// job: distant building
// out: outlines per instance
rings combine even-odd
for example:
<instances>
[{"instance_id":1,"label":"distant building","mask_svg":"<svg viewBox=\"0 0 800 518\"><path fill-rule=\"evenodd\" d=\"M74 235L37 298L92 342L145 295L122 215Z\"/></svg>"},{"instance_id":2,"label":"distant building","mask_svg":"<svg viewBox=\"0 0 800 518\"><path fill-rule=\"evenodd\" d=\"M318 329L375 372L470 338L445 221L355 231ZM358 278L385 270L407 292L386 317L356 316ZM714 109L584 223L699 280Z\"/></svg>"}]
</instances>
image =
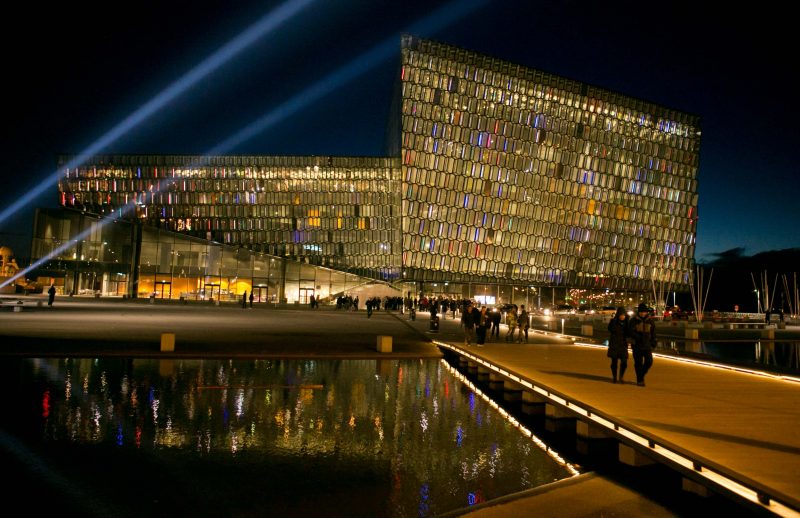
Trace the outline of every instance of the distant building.
<instances>
[{"instance_id":1,"label":"distant building","mask_svg":"<svg viewBox=\"0 0 800 518\"><path fill-rule=\"evenodd\" d=\"M10 283L4 286L6 280L11 278L19 271L19 267L16 262L13 251L11 248L4 246L0 246L0 294L12 294L16 292L16 288L15 283Z\"/></svg>"},{"instance_id":2,"label":"distant building","mask_svg":"<svg viewBox=\"0 0 800 518\"><path fill-rule=\"evenodd\" d=\"M441 294L490 300L514 300L516 287L542 296L542 288L549 289L553 299L569 299L570 288L598 292L613 290L650 291L654 282L667 283L677 290L686 289L694 257L697 214L697 177L700 131L697 117L602 89L435 42L404 35L401 46L402 60L391 128L391 157L322 157L113 155L91 157L78 168L66 169L59 185L62 206L100 215L114 215L160 229L262 254L392 283L405 294ZM174 278L174 268L162 259L154 278ZM146 261L133 261L133 270L146 271ZM129 285L126 289L129 296L140 294ZM49 238L36 232L40 245ZM41 258L46 245L31 255ZM61 168L70 157L61 157Z\"/></svg>"}]
</instances>

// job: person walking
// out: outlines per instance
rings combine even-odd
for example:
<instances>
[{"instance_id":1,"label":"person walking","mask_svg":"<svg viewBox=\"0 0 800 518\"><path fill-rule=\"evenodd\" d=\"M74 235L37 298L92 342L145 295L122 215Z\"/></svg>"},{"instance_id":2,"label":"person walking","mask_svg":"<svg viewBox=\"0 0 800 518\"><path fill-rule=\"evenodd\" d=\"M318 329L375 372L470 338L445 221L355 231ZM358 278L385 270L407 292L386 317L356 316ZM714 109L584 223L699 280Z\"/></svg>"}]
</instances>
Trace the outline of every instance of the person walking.
<instances>
[{"instance_id":1,"label":"person walking","mask_svg":"<svg viewBox=\"0 0 800 518\"><path fill-rule=\"evenodd\" d=\"M645 377L653 363L652 349L655 345L655 324L650 314L649 309L646 304L643 303L638 306L637 313L631 320L629 326L629 330L633 340L632 346L634 365L638 386L645 386Z\"/></svg>"},{"instance_id":2,"label":"person walking","mask_svg":"<svg viewBox=\"0 0 800 518\"><path fill-rule=\"evenodd\" d=\"M628 344L629 330L626 311L624 307L618 307L614 316L609 322L608 327L609 334L607 356L612 359L610 366L612 374L612 383L624 383L623 378L627 367L628 353Z\"/></svg>"},{"instance_id":3,"label":"person walking","mask_svg":"<svg viewBox=\"0 0 800 518\"><path fill-rule=\"evenodd\" d=\"M514 334L517 324L517 310L516 306L512 306L508 311L506 315L506 322L508 330L505 341L513 343Z\"/></svg>"},{"instance_id":4,"label":"person walking","mask_svg":"<svg viewBox=\"0 0 800 518\"><path fill-rule=\"evenodd\" d=\"M520 305L520 313L517 320L518 330L518 342L521 343L523 342L523 332L524 334L524 340L526 344L528 341L529 317L524 305Z\"/></svg>"},{"instance_id":5,"label":"person walking","mask_svg":"<svg viewBox=\"0 0 800 518\"><path fill-rule=\"evenodd\" d=\"M490 336L495 340L499 339L499 335L500 323L502 318L502 314L500 310L495 307L492 312L490 317L491 321L491 325Z\"/></svg>"},{"instance_id":6,"label":"person walking","mask_svg":"<svg viewBox=\"0 0 800 518\"><path fill-rule=\"evenodd\" d=\"M487 313L487 308L483 306L480 311L478 315L476 330L476 343L478 347L483 347L485 341L488 327L492 324Z\"/></svg>"},{"instance_id":7,"label":"person walking","mask_svg":"<svg viewBox=\"0 0 800 518\"><path fill-rule=\"evenodd\" d=\"M247 308L247 292L246 289L243 293L242 302L242 308L245 309Z\"/></svg>"},{"instance_id":8,"label":"person walking","mask_svg":"<svg viewBox=\"0 0 800 518\"><path fill-rule=\"evenodd\" d=\"M465 336L465 346L469 346L475 339L475 326L478 320L478 316L472 305L468 304L461 319L461 322L464 328Z\"/></svg>"},{"instance_id":9,"label":"person walking","mask_svg":"<svg viewBox=\"0 0 800 518\"><path fill-rule=\"evenodd\" d=\"M251 308L253 307L254 297L254 296L252 289L249 298L249 307Z\"/></svg>"},{"instance_id":10,"label":"person walking","mask_svg":"<svg viewBox=\"0 0 800 518\"><path fill-rule=\"evenodd\" d=\"M52 283L48 290L48 306L53 306L54 301L56 293L56 289Z\"/></svg>"}]
</instances>

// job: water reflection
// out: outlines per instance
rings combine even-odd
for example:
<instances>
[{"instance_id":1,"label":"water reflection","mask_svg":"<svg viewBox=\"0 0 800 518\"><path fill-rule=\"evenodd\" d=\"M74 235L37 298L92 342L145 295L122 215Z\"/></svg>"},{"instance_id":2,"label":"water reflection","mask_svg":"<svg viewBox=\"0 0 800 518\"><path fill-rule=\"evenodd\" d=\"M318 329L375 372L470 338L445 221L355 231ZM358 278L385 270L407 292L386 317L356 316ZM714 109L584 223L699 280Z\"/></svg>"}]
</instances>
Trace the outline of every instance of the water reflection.
<instances>
[{"instance_id":1,"label":"water reflection","mask_svg":"<svg viewBox=\"0 0 800 518\"><path fill-rule=\"evenodd\" d=\"M800 373L800 342L779 342L770 340L756 341L719 341L666 340L658 342L657 351L673 353L740 365L746 365L781 372Z\"/></svg>"},{"instance_id":2,"label":"water reflection","mask_svg":"<svg viewBox=\"0 0 800 518\"><path fill-rule=\"evenodd\" d=\"M37 404L24 403L11 421L2 423L44 456L47 463L95 491L93 498L110 499L128 513L219 515L318 515L324 509L324 515L421 516L435 515L569 476L571 467L546 452L498 410L463 383L444 361L265 361L69 359L28 359L4 373L5 384L16 387L26 403L34 393ZM145 498L136 490L144 479L149 490Z\"/></svg>"}]
</instances>

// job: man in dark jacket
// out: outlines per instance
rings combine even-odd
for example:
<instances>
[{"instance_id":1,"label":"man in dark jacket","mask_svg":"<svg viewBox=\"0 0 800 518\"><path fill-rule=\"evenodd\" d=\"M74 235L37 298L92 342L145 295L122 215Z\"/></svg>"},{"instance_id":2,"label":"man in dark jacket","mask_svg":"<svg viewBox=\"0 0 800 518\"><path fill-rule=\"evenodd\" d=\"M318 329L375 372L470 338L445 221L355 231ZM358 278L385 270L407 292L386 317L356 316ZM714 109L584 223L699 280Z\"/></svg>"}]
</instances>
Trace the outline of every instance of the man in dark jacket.
<instances>
[{"instance_id":1,"label":"man in dark jacket","mask_svg":"<svg viewBox=\"0 0 800 518\"><path fill-rule=\"evenodd\" d=\"M499 332L502 315L501 311L495 307L491 313L491 324L490 337L497 339L499 339Z\"/></svg>"},{"instance_id":2,"label":"man in dark jacket","mask_svg":"<svg viewBox=\"0 0 800 518\"><path fill-rule=\"evenodd\" d=\"M652 349L655 347L655 323L650 314L649 309L646 304L643 303L638 306L637 313L631 320L629 330L634 342L632 346L634 365L638 386L645 386L645 376L649 370L653 363Z\"/></svg>"},{"instance_id":3,"label":"man in dark jacket","mask_svg":"<svg viewBox=\"0 0 800 518\"><path fill-rule=\"evenodd\" d=\"M465 333L465 346L469 346L475 339L475 326L479 317L472 305L468 303L461 319L461 324L463 325Z\"/></svg>"},{"instance_id":4,"label":"man in dark jacket","mask_svg":"<svg viewBox=\"0 0 800 518\"><path fill-rule=\"evenodd\" d=\"M607 356L612 359L610 366L612 374L612 383L624 383L623 378L627 367L628 353L628 337L629 331L626 311L624 307L618 307L614 316L610 321L608 325L609 334Z\"/></svg>"}]
</instances>

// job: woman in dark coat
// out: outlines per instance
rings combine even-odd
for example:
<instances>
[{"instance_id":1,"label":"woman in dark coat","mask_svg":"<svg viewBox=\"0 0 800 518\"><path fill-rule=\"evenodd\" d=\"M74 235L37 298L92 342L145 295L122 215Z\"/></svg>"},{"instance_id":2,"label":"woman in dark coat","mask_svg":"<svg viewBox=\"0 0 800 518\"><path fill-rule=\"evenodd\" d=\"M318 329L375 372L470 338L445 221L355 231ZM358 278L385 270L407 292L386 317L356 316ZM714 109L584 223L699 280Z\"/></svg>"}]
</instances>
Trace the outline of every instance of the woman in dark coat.
<instances>
[{"instance_id":1,"label":"woman in dark coat","mask_svg":"<svg viewBox=\"0 0 800 518\"><path fill-rule=\"evenodd\" d=\"M628 328L627 315L624 307L618 307L615 315L609 323L608 327L609 335L607 356L611 359L612 382L615 383L619 382L624 384L623 377L627 367L628 351L628 338L629 332ZM618 370L618 361L619 363L619 373Z\"/></svg>"}]
</instances>

